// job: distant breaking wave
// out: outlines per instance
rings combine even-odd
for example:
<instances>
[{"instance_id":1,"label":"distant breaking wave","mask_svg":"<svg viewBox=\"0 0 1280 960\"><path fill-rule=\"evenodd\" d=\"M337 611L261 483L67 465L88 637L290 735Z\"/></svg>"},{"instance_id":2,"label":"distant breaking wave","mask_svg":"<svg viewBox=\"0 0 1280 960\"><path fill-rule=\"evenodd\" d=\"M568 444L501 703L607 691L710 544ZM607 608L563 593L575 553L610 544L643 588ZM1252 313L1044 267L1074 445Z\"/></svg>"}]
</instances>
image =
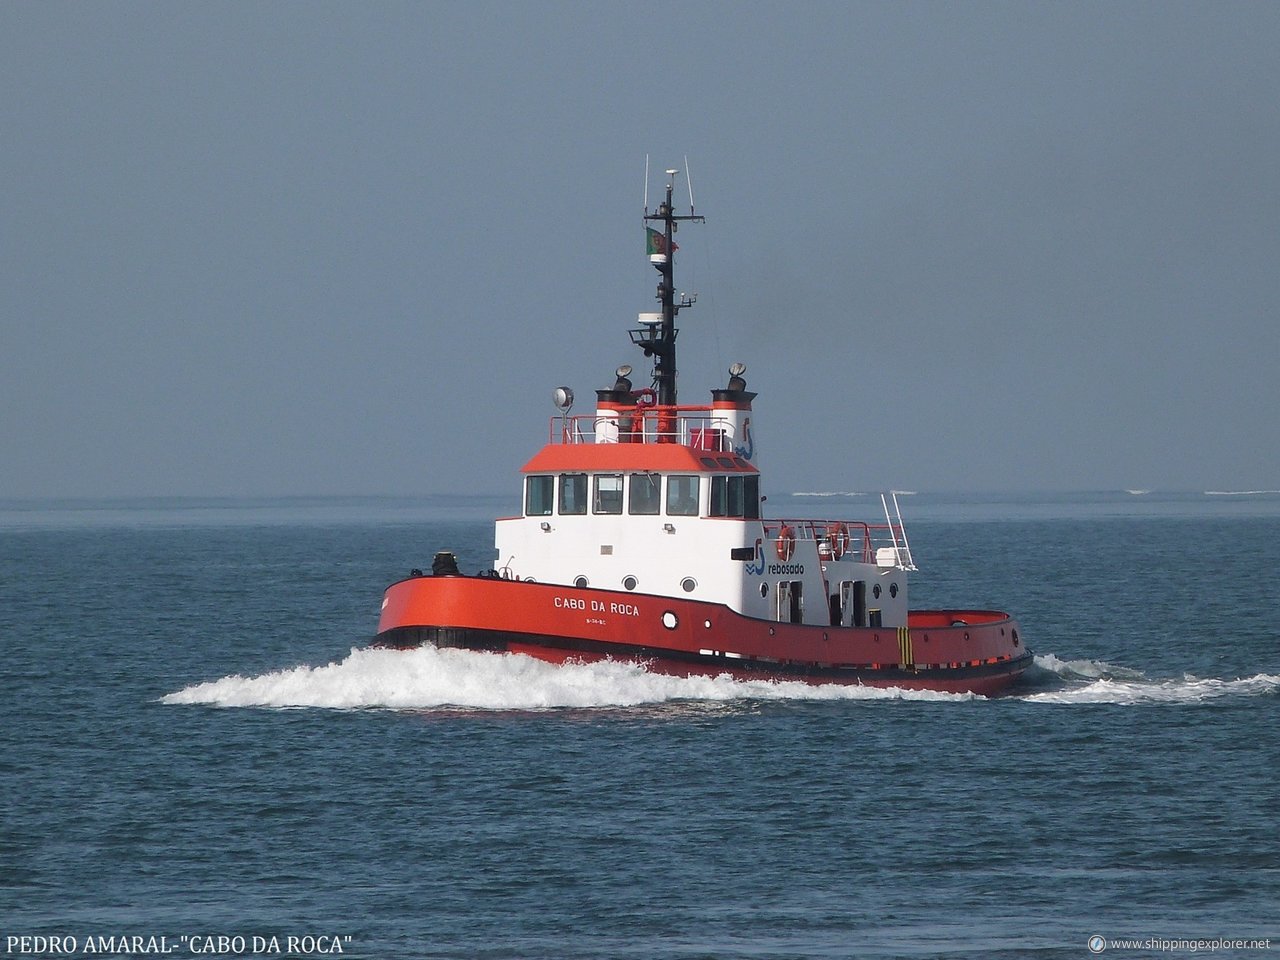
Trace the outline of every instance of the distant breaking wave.
<instances>
[{"instance_id":1,"label":"distant breaking wave","mask_svg":"<svg viewBox=\"0 0 1280 960\"><path fill-rule=\"evenodd\" d=\"M862 497L869 495L861 492L828 491L801 491L793 492L790 496L797 497Z\"/></svg>"},{"instance_id":2,"label":"distant breaking wave","mask_svg":"<svg viewBox=\"0 0 1280 960\"><path fill-rule=\"evenodd\" d=\"M843 491L798 491L789 494L794 497L845 497L852 498L873 496L865 492ZM912 496L917 495L917 491L909 490L895 490L888 493L899 496Z\"/></svg>"},{"instance_id":3,"label":"distant breaking wave","mask_svg":"<svg viewBox=\"0 0 1280 960\"><path fill-rule=\"evenodd\" d=\"M250 677L235 675L187 687L160 699L165 704L202 704L223 707L519 711L565 708L613 708L678 703L727 704L748 701L853 701L890 700L962 702L986 699L975 695L834 684L812 685L797 681L735 680L728 677L673 677L649 672L638 664L621 662L554 665L527 656L424 647L416 650L354 649L342 660L317 667L299 666ZM1064 661L1051 654L1036 657L1020 692L1015 688L1011 701L1058 704L1097 703L1193 703L1233 696L1253 696L1280 692L1280 677L1261 674L1247 679L1221 680L1186 677L1179 680L1154 681L1135 670L1087 660Z\"/></svg>"},{"instance_id":4,"label":"distant breaking wave","mask_svg":"<svg viewBox=\"0 0 1280 960\"><path fill-rule=\"evenodd\" d=\"M1210 496L1247 496L1270 495L1280 495L1280 490L1252 490L1230 491L1206 490L1203 495Z\"/></svg>"}]
</instances>

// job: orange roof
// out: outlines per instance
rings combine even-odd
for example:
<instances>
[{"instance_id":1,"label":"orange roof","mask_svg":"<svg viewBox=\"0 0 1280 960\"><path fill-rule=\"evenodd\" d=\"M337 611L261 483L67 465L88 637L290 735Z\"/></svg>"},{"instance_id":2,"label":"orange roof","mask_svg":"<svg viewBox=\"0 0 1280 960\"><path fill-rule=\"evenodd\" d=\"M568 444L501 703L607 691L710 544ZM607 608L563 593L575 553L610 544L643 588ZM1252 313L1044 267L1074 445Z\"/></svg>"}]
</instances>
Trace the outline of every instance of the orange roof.
<instances>
[{"instance_id":1,"label":"orange roof","mask_svg":"<svg viewBox=\"0 0 1280 960\"><path fill-rule=\"evenodd\" d=\"M603 471L672 472L758 472L756 467L741 458L730 454L699 450L674 443L602 443L553 443L546 446L524 465L522 473L597 472Z\"/></svg>"}]
</instances>

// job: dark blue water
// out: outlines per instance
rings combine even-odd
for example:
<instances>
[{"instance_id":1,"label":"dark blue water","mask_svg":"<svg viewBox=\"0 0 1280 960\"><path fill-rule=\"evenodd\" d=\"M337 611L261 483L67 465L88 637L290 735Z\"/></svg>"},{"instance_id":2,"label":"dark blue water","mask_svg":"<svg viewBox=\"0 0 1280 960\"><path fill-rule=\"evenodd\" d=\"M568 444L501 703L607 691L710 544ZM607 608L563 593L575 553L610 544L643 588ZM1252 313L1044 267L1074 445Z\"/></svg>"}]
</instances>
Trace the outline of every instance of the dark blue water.
<instances>
[{"instance_id":1,"label":"dark blue water","mask_svg":"<svg viewBox=\"0 0 1280 960\"><path fill-rule=\"evenodd\" d=\"M0 707L0 947L5 955L56 955L10 937L75 937L77 958L94 937L163 937L175 956L353 956L375 958L1083 957L1088 938L1280 939L1280 744L1280 497L1118 496L903 498L919 572L912 583L915 605L999 606L1016 612L1039 666L1013 695L996 699L654 677L624 664L560 667L463 653L366 651L384 586L447 545L472 569L492 561L490 516L512 507L473 500L0 504L0 625L5 699ZM771 503L773 512L862 513L872 501L838 496ZM1237 947L1214 956L1258 956Z\"/></svg>"}]
</instances>

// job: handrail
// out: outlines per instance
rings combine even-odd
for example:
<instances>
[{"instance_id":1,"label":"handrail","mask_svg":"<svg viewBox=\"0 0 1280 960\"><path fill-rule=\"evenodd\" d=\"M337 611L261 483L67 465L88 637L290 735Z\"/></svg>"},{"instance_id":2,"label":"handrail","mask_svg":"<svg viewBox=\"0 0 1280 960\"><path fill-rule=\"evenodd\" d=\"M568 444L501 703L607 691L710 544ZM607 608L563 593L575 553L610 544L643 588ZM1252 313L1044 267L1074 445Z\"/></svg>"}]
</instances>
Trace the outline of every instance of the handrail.
<instances>
[{"instance_id":1,"label":"handrail","mask_svg":"<svg viewBox=\"0 0 1280 960\"><path fill-rule=\"evenodd\" d=\"M777 540L782 527L788 528L796 541L830 542L832 535L842 526L848 530L850 538L849 554L860 555L862 563L875 563L877 547L892 547L897 552L900 540L904 539L904 530L901 524L874 524L863 521L805 518L801 519L770 518L762 521L765 539ZM895 558L901 559L902 555L895 552Z\"/></svg>"},{"instance_id":2,"label":"handrail","mask_svg":"<svg viewBox=\"0 0 1280 960\"><path fill-rule=\"evenodd\" d=\"M896 491L891 491L891 495L898 526L900 531L905 552L905 568L912 570L916 570L907 538L905 525L902 519L901 510L899 505Z\"/></svg>"},{"instance_id":3,"label":"handrail","mask_svg":"<svg viewBox=\"0 0 1280 960\"><path fill-rule=\"evenodd\" d=\"M603 416L598 413L553 416L549 424L549 442L562 444L621 443L675 443L710 452L732 453L735 436L734 422L723 410L707 405L681 405L673 407L658 405L620 411L617 416Z\"/></svg>"}]
</instances>

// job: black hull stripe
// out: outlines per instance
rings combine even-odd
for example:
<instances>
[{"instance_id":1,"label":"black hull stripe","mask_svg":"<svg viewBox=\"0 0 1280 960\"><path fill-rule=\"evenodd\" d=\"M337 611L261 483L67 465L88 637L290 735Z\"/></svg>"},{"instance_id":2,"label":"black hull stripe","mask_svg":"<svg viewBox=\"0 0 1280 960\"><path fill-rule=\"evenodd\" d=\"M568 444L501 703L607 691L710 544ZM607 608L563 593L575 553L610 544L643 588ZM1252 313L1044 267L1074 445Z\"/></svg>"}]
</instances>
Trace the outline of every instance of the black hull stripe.
<instances>
[{"instance_id":1,"label":"black hull stripe","mask_svg":"<svg viewBox=\"0 0 1280 960\"><path fill-rule=\"evenodd\" d=\"M888 680L951 680L984 678L1019 673L1031 665L1033 657L1029 651L1015 659L973 666L903 668L889 665L878 668L858 666L845 667L805 662L761 660L617 643L551 635L454 627L402 626L379 633L372 642L374 646L405 649L426 646L466 649L489 652L506 652L512 644L537 646L559 651L624 660L661 660L685 664L703 669L713 667L771 676L816 677L848 682L864 678L881 682Z\"/></svg>"}]
</instances>

